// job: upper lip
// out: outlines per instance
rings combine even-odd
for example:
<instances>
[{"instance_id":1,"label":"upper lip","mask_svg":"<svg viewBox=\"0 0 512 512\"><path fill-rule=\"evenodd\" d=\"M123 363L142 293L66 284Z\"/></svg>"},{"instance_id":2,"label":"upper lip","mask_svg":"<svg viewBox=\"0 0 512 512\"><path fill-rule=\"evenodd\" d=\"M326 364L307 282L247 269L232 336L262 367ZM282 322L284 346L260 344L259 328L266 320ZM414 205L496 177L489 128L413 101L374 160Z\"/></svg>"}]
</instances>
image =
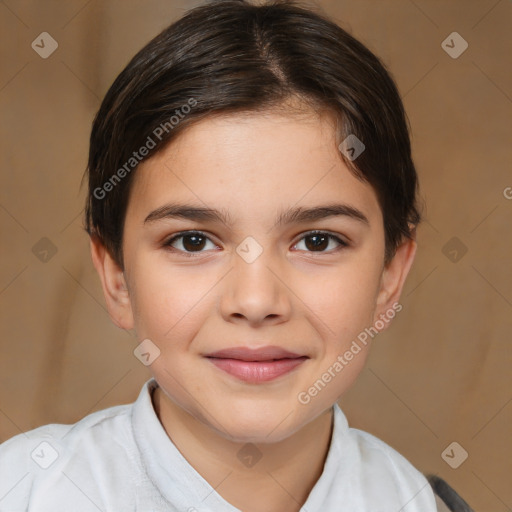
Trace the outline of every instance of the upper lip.
<instances>
[{"instance_id":1,"label":"upper lip","mask_svg":"<svg viewBox=\"0 0 512 512\"><path fill-rule=\"evenodd\" d=\"M241 346L242 347L227 348L207 354L206 357L228 359L234 359L246 361L268 361L278 359L308 357L284 349L277 346L266 346L255 349Z\"/></svg>"}]
</instances>

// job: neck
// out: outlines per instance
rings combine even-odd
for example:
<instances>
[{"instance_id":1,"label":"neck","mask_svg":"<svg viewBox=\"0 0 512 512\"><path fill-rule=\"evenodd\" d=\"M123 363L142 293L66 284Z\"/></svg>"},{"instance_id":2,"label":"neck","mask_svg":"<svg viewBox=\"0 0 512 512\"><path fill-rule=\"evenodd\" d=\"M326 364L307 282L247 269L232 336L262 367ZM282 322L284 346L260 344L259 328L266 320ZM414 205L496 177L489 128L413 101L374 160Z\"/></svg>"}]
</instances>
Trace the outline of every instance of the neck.
<instances>
[{"instance_id":1,"label":"neck","mask_svg":"<svg viewBox=\"0 0 512 512\"><path fill-rule=\"evenodd\" d=\"M244 512L279 512L283 510L298 512L322 473L331 440L333 419L333 408L329 409L301 429L282 441L274 443L243 443L231 441L196 419L173 402L157 387L153 394L153 405L161 423L173 443L194 469L228 502Z\"/></svg>"}]
</instances>

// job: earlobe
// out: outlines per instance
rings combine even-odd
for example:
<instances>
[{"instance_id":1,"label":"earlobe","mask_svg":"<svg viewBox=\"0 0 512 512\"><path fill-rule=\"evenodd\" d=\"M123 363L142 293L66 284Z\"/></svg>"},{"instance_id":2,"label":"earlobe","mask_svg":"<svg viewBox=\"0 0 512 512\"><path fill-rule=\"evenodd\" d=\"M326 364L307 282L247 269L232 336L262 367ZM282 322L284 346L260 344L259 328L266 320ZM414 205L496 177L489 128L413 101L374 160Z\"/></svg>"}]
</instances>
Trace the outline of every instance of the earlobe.
<instances>
[{"instance_id":1,"label":"earlobe","mask_svg":"<svg viewBox=\"0 0 512 512\"><path fill-rule=\"evenodd\" d=\"M130 297L124 273L112 256L98 237L91 236L90 243L92 260L100 278L108 311L114 324L123 329L132 329L134 325Z\"/></svg>"},{"instance_id":2,"label":"earlobe","mask_svg":"<svg viewBox=\"0 0 512 512\"><path fill-rule=\"evenodd\" d=\"M406 238L397 249L395 254L390 262L384 267L381 278L380 287L378 294L374 321L391 308L393 308L393 304L399 303L400 298L406 278L411 268L416 254L417 244L414 238L410 239Z\"/></svg>"}]
</instances>

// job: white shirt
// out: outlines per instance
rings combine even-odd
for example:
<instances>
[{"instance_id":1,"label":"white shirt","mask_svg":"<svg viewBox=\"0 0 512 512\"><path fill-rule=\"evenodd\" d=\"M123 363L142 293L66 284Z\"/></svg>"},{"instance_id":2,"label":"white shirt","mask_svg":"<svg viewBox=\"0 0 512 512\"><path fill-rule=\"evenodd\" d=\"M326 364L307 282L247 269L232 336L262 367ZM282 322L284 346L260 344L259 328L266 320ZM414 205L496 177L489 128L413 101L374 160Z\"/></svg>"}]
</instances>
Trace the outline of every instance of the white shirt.
<instances>
[{"instance_id":1,"label":"white shirt","mask_svg":"<svg viewBox=\"0 0 512 512\"><path fill-rule=\"evenodd\" d=\"M131 404L113 407L90 414L74 425L50 424L16 436L0 445L0 512L165 512L241 512L219 495L209 484L185 459L167 435L153 408L151 394L158 384L152 379L145 383L137 400ZM435 498L426 478L395 450L371 434L349 427L343 411L335 403L333 433L323 472L302 507L301 512L436 512Z\"/></svg>"}]
</instances>

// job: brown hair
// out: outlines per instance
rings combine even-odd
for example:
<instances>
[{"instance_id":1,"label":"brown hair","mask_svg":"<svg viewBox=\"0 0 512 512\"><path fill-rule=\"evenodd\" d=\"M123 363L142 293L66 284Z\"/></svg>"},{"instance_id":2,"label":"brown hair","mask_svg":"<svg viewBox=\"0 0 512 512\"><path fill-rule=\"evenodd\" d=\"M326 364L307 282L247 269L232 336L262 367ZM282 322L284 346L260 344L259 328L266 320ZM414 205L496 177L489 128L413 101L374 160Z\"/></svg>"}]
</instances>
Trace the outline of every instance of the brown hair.
<instances>
[{"instance_id":1,"label":"brown hair","mask_svg":"<svg viewBox=\"0 0 512 512\"><path fill-rule=\"evenodd\" d=\"M336 116L340 128L339 141L352 134L364 143L365 149L353 162L341 152L341 156L355 175L372 186L376 192L383 214L386 245L385 262L389 262L404 237L409 237L421 218L416 204L417 176L412 158L407 120L401 99L391 76L377 57L361 43L329 19L292 1L276 0L263 5L253 5L245 0L223 0L194 8L163 31L134 56L109 89L95 118L92 129L87 174L89 187L85 215L85 228L90 235L98 237L123 269L122 238L125 215L133 176L138 164L162 149L185 128L209 115L277 109L292 98L299 98L318 110L325 110Z\"/></svg>"}]
</instances>

